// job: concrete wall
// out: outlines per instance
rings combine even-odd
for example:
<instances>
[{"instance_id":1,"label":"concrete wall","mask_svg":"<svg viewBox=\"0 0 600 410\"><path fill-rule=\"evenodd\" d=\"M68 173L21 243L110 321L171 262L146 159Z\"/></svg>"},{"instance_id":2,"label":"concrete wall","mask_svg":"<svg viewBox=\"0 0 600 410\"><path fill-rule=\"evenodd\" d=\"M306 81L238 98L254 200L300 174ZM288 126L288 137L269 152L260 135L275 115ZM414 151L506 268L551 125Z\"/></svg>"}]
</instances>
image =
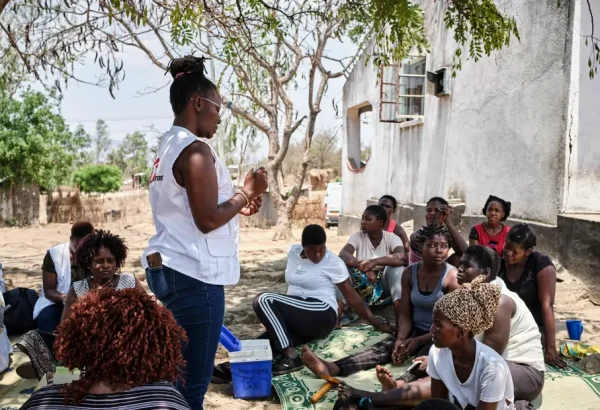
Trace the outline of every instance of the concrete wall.
<instances>
[{"instance_id":1,"label":"concrete wall","mask_svg":"<svg viewBox=\"0 0 600 410\"><path fill-rule=\"evenodd\" d=\"M590 80L589 73L588 60L593 46L591 42L586 45L583 36L592 34L592 21L587 2L578 0L575 11L575 21L580 23L574 25L581 27L574 32L573 53L573 62L570 112L566 146L567 154L564 212L600 212L600 103L600 75ZM600 15L600 2L591 0L592 14L598 19Z\"/></svg>"},{"instance_id":2,"label":"concrete wall","mask_svg":"<svg viewBox=\"0 0 600 410\"><path fill-rule=\"evenodd\" d=\"M478 214L488 195L495 194L513 202L513 214L520 218L555 224L562 199L562 189L564 178L566 122L570 80L573 4L557 9L554 1L515 0L507 3L507 13L516 16L521 38L520 43L514 39L509 47L476 63L465 59L461 70L451 84L451 95L439 98L428 94L426 98L425 118L422 124L409 126L379 122L379 87L377 83L377 70L370 64L358 63L344 87L343 202L343 214L360 215L367 199L389 193L405 204L423 203L433 195L462 199L466 204L466 214ZM427 33L430 44L427 67L430 72L451 65L455 45L450 33L443 28L444 2L428 2L424 7ZM362 172L353 172L345 164L356 143L352 140L358 121L347 113L367 104L373 106L372 155Z\"/></svg>"}]
</instances>

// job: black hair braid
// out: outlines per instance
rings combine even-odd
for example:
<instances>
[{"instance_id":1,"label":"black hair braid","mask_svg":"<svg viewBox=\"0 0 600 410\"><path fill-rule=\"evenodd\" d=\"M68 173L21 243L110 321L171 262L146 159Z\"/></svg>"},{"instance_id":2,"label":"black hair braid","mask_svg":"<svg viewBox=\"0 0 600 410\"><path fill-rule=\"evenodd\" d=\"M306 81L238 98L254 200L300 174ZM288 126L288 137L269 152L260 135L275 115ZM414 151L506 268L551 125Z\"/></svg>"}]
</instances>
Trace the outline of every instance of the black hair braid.
<instances>
[{"instance_id":1,"label":"black hair braid","mask_svg":"<svg viewBox=\"0 0 600 410\"><path fill-rule=\"evenodd\" d=\"M452 237L450 233L446 227L442 225L434 225L430 226L424 226L420 229L419 238L421 245L424 244L426 240L430 240L437 235L441 235L445 237L447 241L450 246L452 245Z\"/></svg>"},{"instance_id":2,"label":"black hair braid","mask_svg":"<svg viewBox=\"0 0 600 410\"><path fill-rule=\"evenodd\" d=\"M170 73L174 79L170 87L170 101L174 114L178 115L182 113L189 101L196 92L205 95L218 89L205 75L206 70L205 65L206 57L196 57L192 55L188 55L183 57L174 59L169 62L166 71Z\"/></svg>"},{"instance_id":3,"label":"black hair braid","mask_svg":"<svg viewBox=\"0 0 600 410\"><path fill-rule=\"evenodd\" d=\"M497 202L501 204L503 206L505 215L504 216L501 220L502 221L503 221L507 220L510 215L511 209L511 203L500 198L492 195L490 195L487 200L483 209L482 210L484 217L487 213L487 209L490 203L493 202Z\"/></svg>"},{"instance_id":4,"label":"black hair braid","mask_svg":"<svg viewBox=\"0 0 600 410\"><path fill-rule=\"evenodd\" d=\"M116 235L111 234L109 231L100 230L96 230L95 233L88 235L82 239L75 253L75 258L77 265L81 268L84 275L87 278L91 277L91 266L100 248L105 247L114 255L118 272L123 267L128 253L128 248L123 239Z\"/></svg>"}]
</instances>

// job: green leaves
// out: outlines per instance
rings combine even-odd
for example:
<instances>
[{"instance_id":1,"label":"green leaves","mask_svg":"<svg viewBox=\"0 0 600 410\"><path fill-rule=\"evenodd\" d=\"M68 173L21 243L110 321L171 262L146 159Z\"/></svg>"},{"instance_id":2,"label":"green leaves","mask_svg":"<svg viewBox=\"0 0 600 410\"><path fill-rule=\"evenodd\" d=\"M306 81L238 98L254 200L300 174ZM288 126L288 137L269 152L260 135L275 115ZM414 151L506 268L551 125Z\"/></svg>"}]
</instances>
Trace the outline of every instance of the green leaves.
<instances>
[{"instance_id":1,"label":"green leaves","mask_svg":"<svg viewBox=\"0 0 600 410\"><path fill-rule=\"evenodd\" d=\"M74 176L74 183L79 187L82 192L89 193L105 193L118 191L122 184L122 175L121 170L117 167L112 165L98 164L88 165L78 170Z\"/></svg>"},{"instance_id":2,"label":"green leaves","mask_svg":"<svg viewBox=\"0 0 600 410\"><path fill-rule=\"evenodd\" d=\"M38 92L27 91L22 94L20 99L10 97L0 91L0 179L9 179L16 183L27 183L36 184L46 188L51 188L68 181L74 161L86 141L81 135L74 136L67 127L63 118L58 112L58 102L52 95L48 96Z\"/></svg>"}]
</instances>

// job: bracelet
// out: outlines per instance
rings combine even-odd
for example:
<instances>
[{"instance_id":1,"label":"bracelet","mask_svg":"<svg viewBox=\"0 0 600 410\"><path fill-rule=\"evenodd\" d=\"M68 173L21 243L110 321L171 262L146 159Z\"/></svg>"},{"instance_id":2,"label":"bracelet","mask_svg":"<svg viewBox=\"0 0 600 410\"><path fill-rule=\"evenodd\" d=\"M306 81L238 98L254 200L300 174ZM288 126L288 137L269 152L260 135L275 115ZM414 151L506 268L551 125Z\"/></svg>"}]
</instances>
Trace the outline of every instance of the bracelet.
<instances>
[{"instance_id":1,"label":"bracelet","mask_svg":"<svg viewBox=\"0 0 600 410\"><path fill-rule=\"evenodd\" d=\"M248 206L250 203L249 197L241 190L237 190L236 193L237 194L241 195L245 200L246 201L246 205L244 206Z\"/></svg>"}]
</instances>

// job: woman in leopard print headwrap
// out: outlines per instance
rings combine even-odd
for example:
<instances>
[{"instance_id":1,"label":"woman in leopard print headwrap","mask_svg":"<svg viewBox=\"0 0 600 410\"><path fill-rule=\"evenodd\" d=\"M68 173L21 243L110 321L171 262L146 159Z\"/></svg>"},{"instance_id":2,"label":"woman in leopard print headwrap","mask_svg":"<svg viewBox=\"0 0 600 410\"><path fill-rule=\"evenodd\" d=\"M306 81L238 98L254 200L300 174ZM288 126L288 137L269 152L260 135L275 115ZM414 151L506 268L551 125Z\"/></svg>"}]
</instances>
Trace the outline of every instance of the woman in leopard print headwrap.
<instances>
[{"instance_id":1,"label":"woman in leopard print headwrap","mask_svg":"<svg viewBox=\"0 0 600 410\"><path fill-rule=\"evenodd\" d=\"M489 329L493 324L494 315L498 307L500 296L499 286L483 282L485 277L481 276L469 284L444 296L436 303L433 314L432 337L434 344L429 353L428 373L431 377L431 392L433 398L448 399L463 409L469 406L482 410L514 410L514 388L508 365L501 356L489 347L475 340L474 335Z\"/></svg>"}]
</instances>

